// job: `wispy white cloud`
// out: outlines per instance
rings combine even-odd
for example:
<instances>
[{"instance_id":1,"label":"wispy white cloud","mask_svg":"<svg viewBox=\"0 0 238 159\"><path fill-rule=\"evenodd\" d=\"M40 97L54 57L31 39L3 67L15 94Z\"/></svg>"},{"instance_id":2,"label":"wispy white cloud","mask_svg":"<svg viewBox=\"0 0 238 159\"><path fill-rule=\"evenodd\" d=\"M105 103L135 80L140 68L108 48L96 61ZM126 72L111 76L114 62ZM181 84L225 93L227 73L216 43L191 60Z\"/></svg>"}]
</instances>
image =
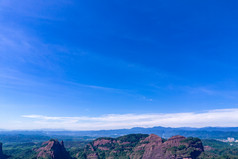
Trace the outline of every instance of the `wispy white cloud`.
<instances>
[{"instance_id":1,"label":"wispy white cloud","mask_svg":"<svg viewBox=\"0 0 238 159\"><path fill-rule=\"evenodd\" d=\"M78 117L59 117L39 115L23 115L22 118L28 118L27 121L33 124L26 124L32 127L20 127L23 129L28 129L53 128L58 129L81 130L89 130L112 129L126 128L139 127L151 127L155 126L176 127L195 127L218 126L222 127L225 126L233 127L238 126L238 109L237 108L233 109L221 109L211 110L199 113L191 112L181 113L147 114L109 114L101 116L95 117L82 116Z\"/></svg>"},{"instance_id":2,"label":"wispy white cloud","mask_svg":"<svg viewBox=\"0 0 238 159\"><path fill-rule=\"evenodd\" d=\"M60 17L62 16L56 16L57 12L59 15L60 10L62 10L62 8L71 6L74 4L73 1L69 0L62 0L60 3L52 1L37 1L25 0L23 4L22 2L15 0L10 0L12 1L4 0L0 0L0 12L3 14L7 14L25 17L47 20L57 20L57 21L62 20L64 19ZM47 9L49 10L45 10L45 7L49 8ZM55 13L52 15L50 14Z\"/></svg>"},{"instance_id":3,"label":"wispy white cloud","mask_svg":"<svg viewBox=\"0 0 238 159\"><path fill-rule=\"evenodd\" d=\"M216 87L211 85L209 86L192 87L188 86L180 86L176 89L179 89L190 94L197 95L197 94L209 96L215 96L219 98L220 97L231 99L235 99L237 97L238 91L235 89L228 89L230 90L216 88Z\"/></svg>"}]
</instances>

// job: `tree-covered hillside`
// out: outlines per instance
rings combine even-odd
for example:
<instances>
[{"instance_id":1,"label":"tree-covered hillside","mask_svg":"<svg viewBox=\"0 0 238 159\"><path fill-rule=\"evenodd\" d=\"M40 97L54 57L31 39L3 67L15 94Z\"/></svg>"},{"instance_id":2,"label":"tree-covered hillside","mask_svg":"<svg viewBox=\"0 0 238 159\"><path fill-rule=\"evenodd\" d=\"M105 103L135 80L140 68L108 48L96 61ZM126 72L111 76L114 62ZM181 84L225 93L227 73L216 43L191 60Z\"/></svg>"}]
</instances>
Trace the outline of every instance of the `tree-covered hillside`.
<instances>
[{"instance_id":1,"label":"tree-covered hillside","mask_svg":"<svg viewBox=\"0 0 238 159\"><path fill-rule=\"evenodd\" d=\"M157 154L148 151L150 146L161 144L163 149L167 150L167 154L175 155L176 156L180 155L189 157L189 155L198 153L202 153L196 157L202 159L238 159L238 143L234 142L224 142L212 139L202 139L202 144L204 148L204 152L198 151L197 152L197 148L200 147L200 139L191 137L187 138L180 137L173 139L166 139L153 136L148 139L149 135L145 134L129 134L131 135L126 135L115 138L107 137L103 137L95 139L88 137L62 136L58 136L58 140L64 140L64 146L69 153L72 158L80 159L84 159L89 155L98 157L98 159L109 158L137 158L147 152L145 156L152 156ZM7 156L11 159L32 159L37 158L38 152L36 151L45 146L45 141L49 140L47 136L21 135L9 135L4 137L0 135L3 142L3 154ZM172 145L175 143L172 141L179 141L179 145Z\"/></svg>"}]
</instances>

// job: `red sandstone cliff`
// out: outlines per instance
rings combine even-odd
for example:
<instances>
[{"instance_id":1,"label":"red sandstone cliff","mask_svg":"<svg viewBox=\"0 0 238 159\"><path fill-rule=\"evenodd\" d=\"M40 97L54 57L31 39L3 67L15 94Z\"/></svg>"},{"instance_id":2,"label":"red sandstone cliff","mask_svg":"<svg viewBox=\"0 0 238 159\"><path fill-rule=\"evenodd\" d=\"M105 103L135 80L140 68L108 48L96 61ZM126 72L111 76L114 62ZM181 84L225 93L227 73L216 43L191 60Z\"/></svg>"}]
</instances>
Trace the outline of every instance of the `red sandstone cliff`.
<instances>
[{"instance_id":1,"label":"red sandstone cliff","mask_svg":"<svg viewBox=\"0 0 238 159\"><path fill-rule=\"evenodd\" d=\"M71 159L71 158L69 154L66 150L64 146L63 140L61 143L57 140L52 139L48 141L43 143L41 148L37 149L36 152L38 152L37 158L40 159L40 158L49 159Z\"/></svg>"},{"instance_id":2,"label":"red sandstone cliff","mask_svg":"<svg viewBox=\"0 0 238 159\"><path fill-rule=\"evenodd\" d=\"M124 137L120 137L115 139L111 138L100 138L95 140L89 144L85 147L84 154L85 158L96 159L104 158L108 159L112 159L116 157L122 158L125 157L132 159L139 159L137 158L144 159L195 159L204 151L202 143L200 139L196 138L186 138L182 136L174 136L170 138L166 141L160 137L156 135L152 134L148 136L140 136L136 135L138 136L128 135Z\"/></svg>"}]
</instances>

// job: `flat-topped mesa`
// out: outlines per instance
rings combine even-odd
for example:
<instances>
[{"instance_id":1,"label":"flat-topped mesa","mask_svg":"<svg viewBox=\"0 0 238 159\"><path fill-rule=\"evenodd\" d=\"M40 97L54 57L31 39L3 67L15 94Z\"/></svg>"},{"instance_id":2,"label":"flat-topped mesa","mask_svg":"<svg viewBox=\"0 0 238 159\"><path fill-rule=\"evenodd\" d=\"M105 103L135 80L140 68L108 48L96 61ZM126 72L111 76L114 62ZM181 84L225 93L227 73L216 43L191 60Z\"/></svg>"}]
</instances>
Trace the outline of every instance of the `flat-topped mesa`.
<instances>
[{"instance_id":1,"label":"flat-topped mesa","mask_svg":"<svg viewBox=\"0 0 238 159\"><path fill-rule=\"evenodd\" d=\"M202 143L200 139L196 138L187 138L179 135L171 137L167 141L158 136L154 134L149 135L143 134L131 134L115 138L99 138L95 140L86 146L82 155L86 156L87 158L91 158L95 159L104 158L108 159L117 158L122 158L139 159L137 158L146 159L179 159L188 158L195 159L204 151Z\"/></svg>"},{"instance_id":2,"label":"flat-topped mesa","mask_svg":"<svg viewBox=\"0 0 238 159\"><path fill-rule=\"evenodd\" d=\"M70 155L69 154L66 150L64 146L63 140L62 142L61 140L61 144L58 140L52 139L48 141L43 143L41 148L37 149L36 152L38 152L37 158L41 158L54 159L71 159Z\"/></svg>"}]
</instances>

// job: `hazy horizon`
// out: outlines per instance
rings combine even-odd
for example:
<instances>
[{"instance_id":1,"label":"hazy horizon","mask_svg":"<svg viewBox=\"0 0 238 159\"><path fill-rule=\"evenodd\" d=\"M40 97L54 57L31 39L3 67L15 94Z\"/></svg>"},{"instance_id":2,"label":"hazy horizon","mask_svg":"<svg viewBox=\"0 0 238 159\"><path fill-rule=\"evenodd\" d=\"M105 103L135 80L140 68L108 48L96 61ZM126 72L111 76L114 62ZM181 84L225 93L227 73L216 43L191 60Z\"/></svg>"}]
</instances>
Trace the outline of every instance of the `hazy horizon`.
<instances>
[{"instance_id":1,"label":"hazy horizon","mask_svg":"<svg viewBox=\"0 0 238 159\"><path fill-rule=\"evenodd\" d=\"M78 130L99 130L157 126L172 127L238 127L238 44L237 1L198 0L192 1L146 1L105 0L101 1L83 0L38 1L26 0L22 1L14 0L0 0L0 129L15 130L55 129Z\"/></svg>"}]
</instances>

